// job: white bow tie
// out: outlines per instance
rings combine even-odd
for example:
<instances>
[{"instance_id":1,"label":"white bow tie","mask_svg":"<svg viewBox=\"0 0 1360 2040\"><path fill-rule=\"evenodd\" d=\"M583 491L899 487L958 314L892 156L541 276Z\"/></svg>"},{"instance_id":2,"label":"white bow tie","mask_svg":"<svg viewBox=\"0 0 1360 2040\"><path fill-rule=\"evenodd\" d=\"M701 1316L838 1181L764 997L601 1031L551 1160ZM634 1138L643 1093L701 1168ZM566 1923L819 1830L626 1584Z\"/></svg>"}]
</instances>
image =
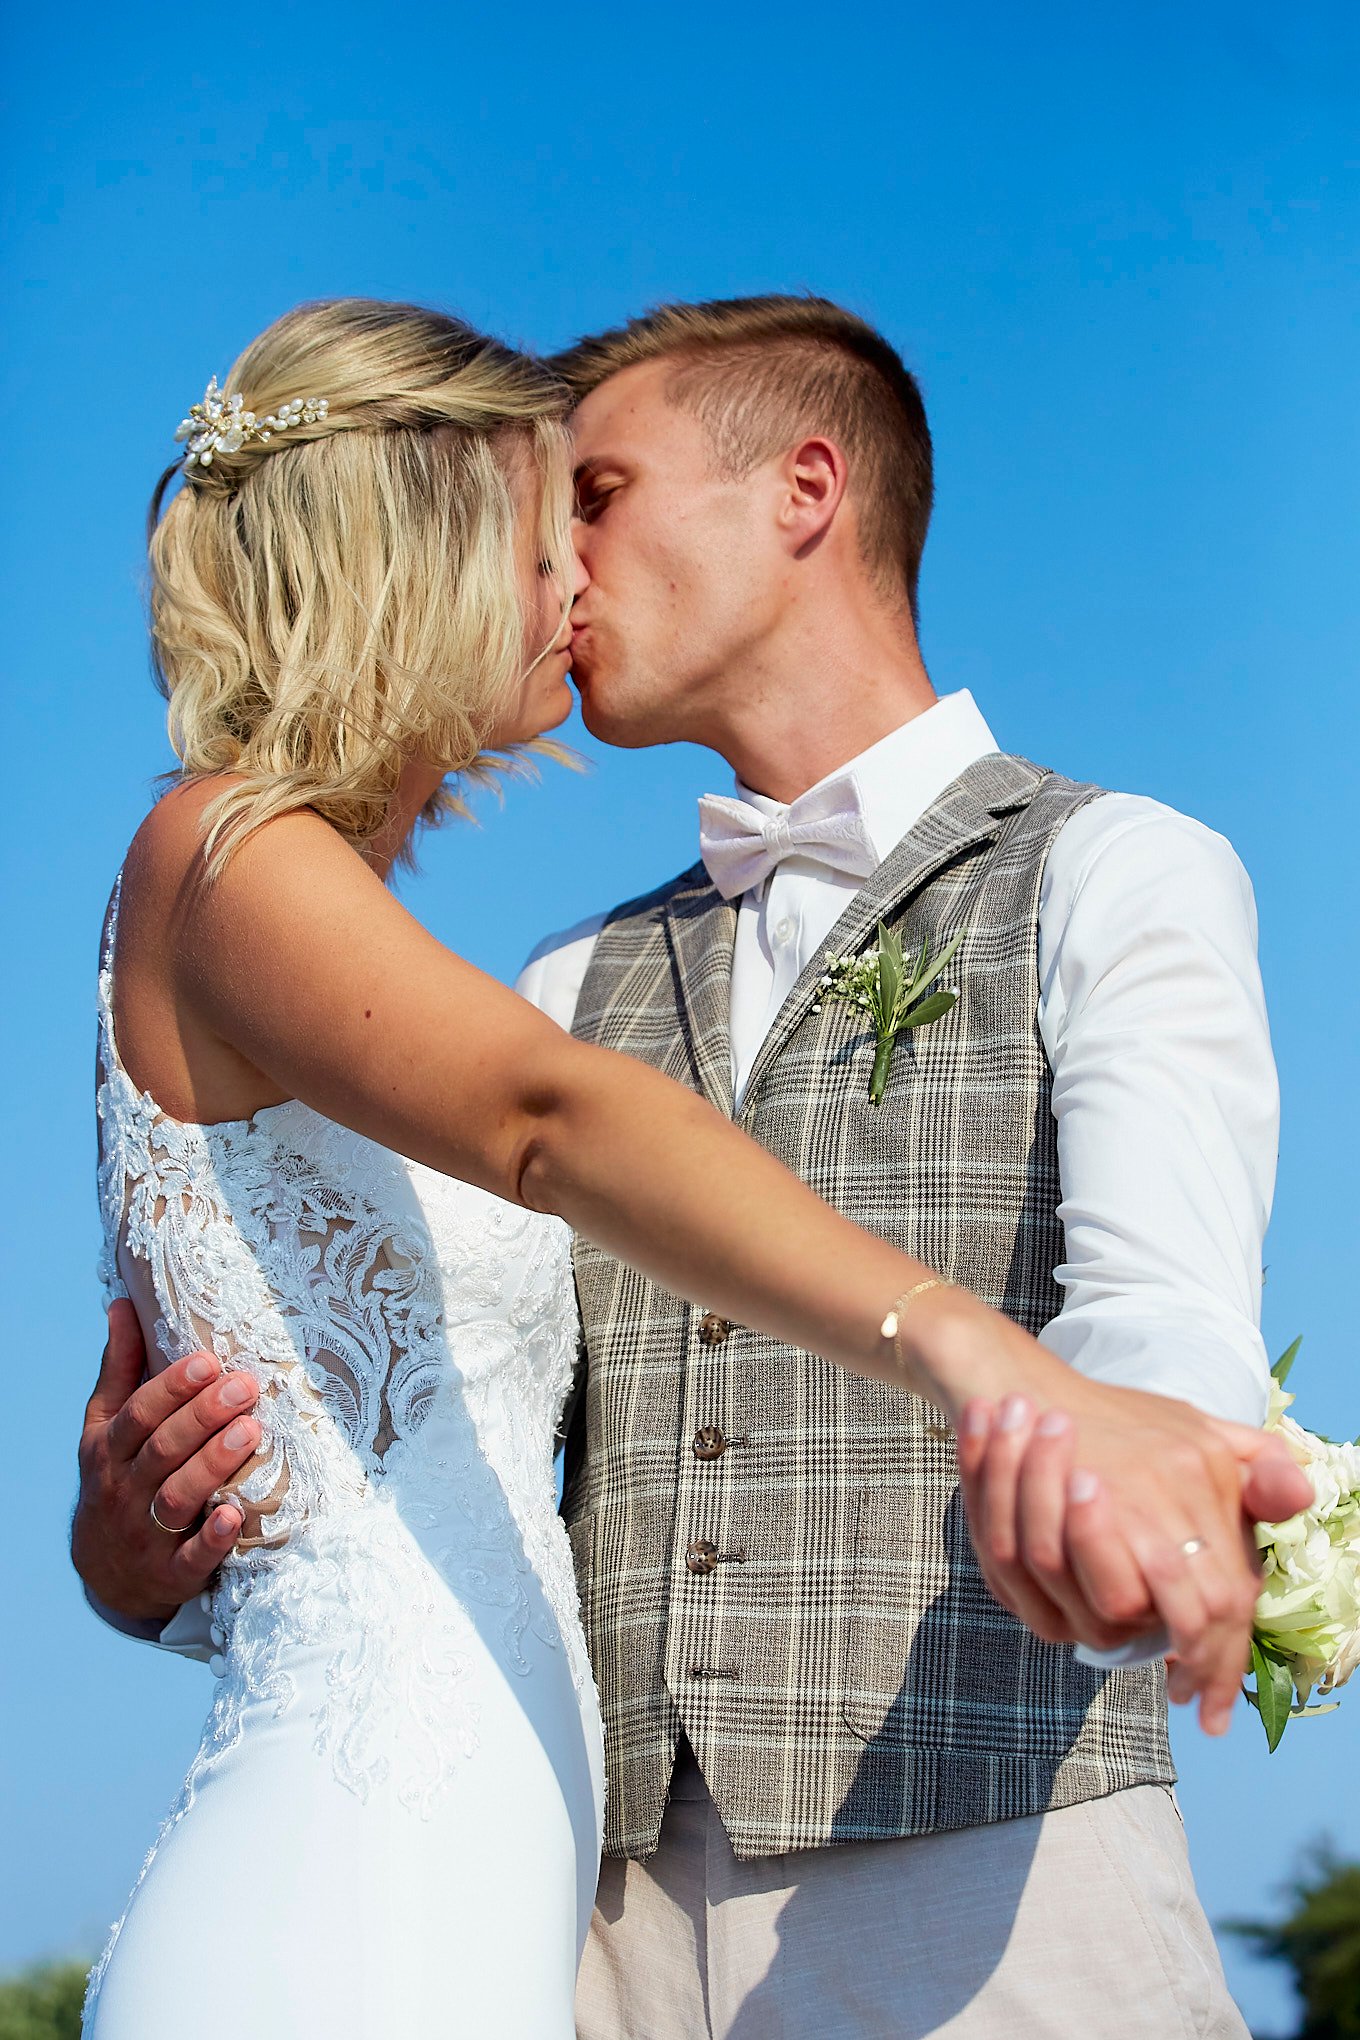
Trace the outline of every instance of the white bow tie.
<instances>
[{"instance_id":1,"label":"white bow tie","mask_svg":"<svg viewBox=\"0 0 1360 2040\"><path fill-rule=\"evenodd\" d=\"M724 899L731 900L761 884L785 857L801 856L853 877L868 878L880 861L869 832L857 780L848 773L806 793L776 815L768 816L745 800L706 794L699 802L701 855L712 882Z\"/></svg>"}]
</instances>

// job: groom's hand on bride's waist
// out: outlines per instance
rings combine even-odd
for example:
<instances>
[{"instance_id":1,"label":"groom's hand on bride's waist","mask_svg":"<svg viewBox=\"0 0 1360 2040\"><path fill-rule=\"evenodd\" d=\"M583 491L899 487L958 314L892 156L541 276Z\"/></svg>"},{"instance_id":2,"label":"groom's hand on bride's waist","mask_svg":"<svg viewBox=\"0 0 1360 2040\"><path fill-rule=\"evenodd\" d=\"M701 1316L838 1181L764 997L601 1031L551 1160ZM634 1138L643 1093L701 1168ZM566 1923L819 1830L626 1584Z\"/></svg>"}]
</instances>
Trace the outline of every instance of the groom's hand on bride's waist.
<instances>
[{"instance_id":1,"label":"groom's hand on bride's waist","mask_svg":"<svg viewBox=\"0 0 1360 2040\"><path fill-rule=\"evenodd\" d=\"M166 1622L184 1602L203 1590L240 1533L240 1511L212 1499L254 1454L262 1431L252 1412L259 1388L247 1371L227 1373L209 1353L193 1354L146 1380L146 1353L132 1304L119 1300L109 1310L109 1336L97 1383L87 1406L79 1451L80 1491L72 1528L72 1557L78 1574L97 1603L133 1621Z\"/></svg>"},{"instance_id":2,"label":"groom's hand on bride's waist","mask_svg":"<svg viewBox=\"0 0 1360 2040\"><path fill-rule=\"evenodd\" d=\"M1225 1730L1243 1676L1260 1580L1253 1524L1287 1517L1311 1501L1311 1486L1278 1438L1213 1418L1171 1398L1089 1382L1071 1373L1062 1387L1063 1404L1015 1394L998 1405L975 1399L960 1413L959 1456L964 1495L979 1561L995 1597L1049 1642L1079 1642L1103 1653L1169 1631L1172 1699L1201 1698L1201 1723L1213 1734Z\"/></svg>"}]
</instances>

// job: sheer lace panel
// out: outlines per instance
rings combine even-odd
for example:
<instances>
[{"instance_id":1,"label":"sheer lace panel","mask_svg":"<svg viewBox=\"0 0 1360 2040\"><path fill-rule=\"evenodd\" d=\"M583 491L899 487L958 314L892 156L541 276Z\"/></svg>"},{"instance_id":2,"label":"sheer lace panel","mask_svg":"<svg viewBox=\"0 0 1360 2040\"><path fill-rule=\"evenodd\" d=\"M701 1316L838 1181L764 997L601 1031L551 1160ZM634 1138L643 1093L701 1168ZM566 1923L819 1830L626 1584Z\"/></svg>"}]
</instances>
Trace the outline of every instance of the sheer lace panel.
<instances>
[{"instance_id":1,"label":"sheer lace panel","mask_svg":"<svg viewBox=\"0 0 1360 2040\"><path fill-rule=\"evenodd\" d=\"M117 893L105 929L97 1074L101 1200L107 1224L102 1272L107 1295L130 1293L154 1339L153 1371L202 1346L227 1367L248 1367L261 1382L262 1449L231 1485L247 1511L240 1550L279 1545L324 1503L355 1500L394 1443L424 1422L439 1377L443 1314L431 1247L415 1209L398 1217L372 1201L372 1146L329 1122L321 1155L276 1137L300 1117L317 1119L296 1102L267 1108L247 1120L203 1125L178 1121L133 1086L118 1058L114 1033L112 972ZM384 1156L401 1202L412 1203L397 1156ZM346 1463L337 1463L335 1429L347 1448Z\"/></svg>"},{"instance_id":2,"label":"sheer lace panel","mask_svg":"<svg viewBox=\"0 0 1360 2040\"><path fill-rule=\"evenodd\" d=\"M492 1636L506 1669L528 1675L527 1633L567 1650L578 1689L588 1677L567 1541L555 1514L551 1475L553 1429L573 1371L575 1313L566 1228L416 1167L296 1101L265 1108L246 1120L204 1126L175 1120L135 1086L118 1059L113 1021L114 893L100 970L99 1161L106 1289L131 1295L161 1365L202 1347L260 1381L261 1450L233 1484L247 1514L243 1537L221 1570L212 1610L224 1676L203 1761L233 1742L248 1703L289 1704L289 1651L324 1646L333 1664L316 1738L357 1792L385 1773L383 1722L400 1717L407 1790L425 1796L475 1742L475 1703L461 1691L470 1627Z\"/></svg>"}]
</instances>

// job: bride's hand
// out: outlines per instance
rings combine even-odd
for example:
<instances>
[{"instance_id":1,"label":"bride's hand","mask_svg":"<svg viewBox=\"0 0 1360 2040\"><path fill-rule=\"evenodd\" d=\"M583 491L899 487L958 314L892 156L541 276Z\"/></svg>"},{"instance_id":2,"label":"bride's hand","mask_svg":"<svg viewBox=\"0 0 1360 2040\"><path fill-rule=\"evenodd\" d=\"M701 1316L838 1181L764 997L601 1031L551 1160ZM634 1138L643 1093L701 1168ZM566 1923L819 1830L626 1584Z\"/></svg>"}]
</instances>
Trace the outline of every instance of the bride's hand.
<instances>
[{"instance_id":1,"label":"bride's hand","mask_svg":"<svg viewBox=\"0 0 1360 2040\"><path fill-rule=\"evenodd\" d=\"M1210 1734L1225 1731L1240 1687L1258 1591L1253 1521L1279 1519L1306 1505L1312 1490L1279 1441L1246 1427L1222 1423L1170 1398L1093 1383L1056 1363L1059 1379L1036 1378L1036 1392L968 1402L959 1413L959 1457L964 1496L979 1562L996 1597L1045 1639L1107 1650L1165 1627L1176 1659L1170 1690L1177 1701L1201 1696L1201 1723Z\"/></svg>"}]
</instances>

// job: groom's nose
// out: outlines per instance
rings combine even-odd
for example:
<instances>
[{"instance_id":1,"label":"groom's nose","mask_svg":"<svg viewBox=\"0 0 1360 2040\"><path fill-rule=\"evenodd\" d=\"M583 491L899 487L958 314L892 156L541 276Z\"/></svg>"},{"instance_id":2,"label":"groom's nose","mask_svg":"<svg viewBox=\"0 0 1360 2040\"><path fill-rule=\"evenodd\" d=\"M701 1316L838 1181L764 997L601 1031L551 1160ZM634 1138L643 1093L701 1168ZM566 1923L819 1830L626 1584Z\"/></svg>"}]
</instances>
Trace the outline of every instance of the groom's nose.
<instances>
[{"instance_id":1,"label":"groom's nose","mask_svg":"<svg viewBox=\"0 0 1360 2040\"><path fill-rule=\"evenodd\" d=\"M578 541L574 550L574 568L572 578L572 601L580 598L590 584L590 577L583 560Z\"/></svg>"}]
</instances>

